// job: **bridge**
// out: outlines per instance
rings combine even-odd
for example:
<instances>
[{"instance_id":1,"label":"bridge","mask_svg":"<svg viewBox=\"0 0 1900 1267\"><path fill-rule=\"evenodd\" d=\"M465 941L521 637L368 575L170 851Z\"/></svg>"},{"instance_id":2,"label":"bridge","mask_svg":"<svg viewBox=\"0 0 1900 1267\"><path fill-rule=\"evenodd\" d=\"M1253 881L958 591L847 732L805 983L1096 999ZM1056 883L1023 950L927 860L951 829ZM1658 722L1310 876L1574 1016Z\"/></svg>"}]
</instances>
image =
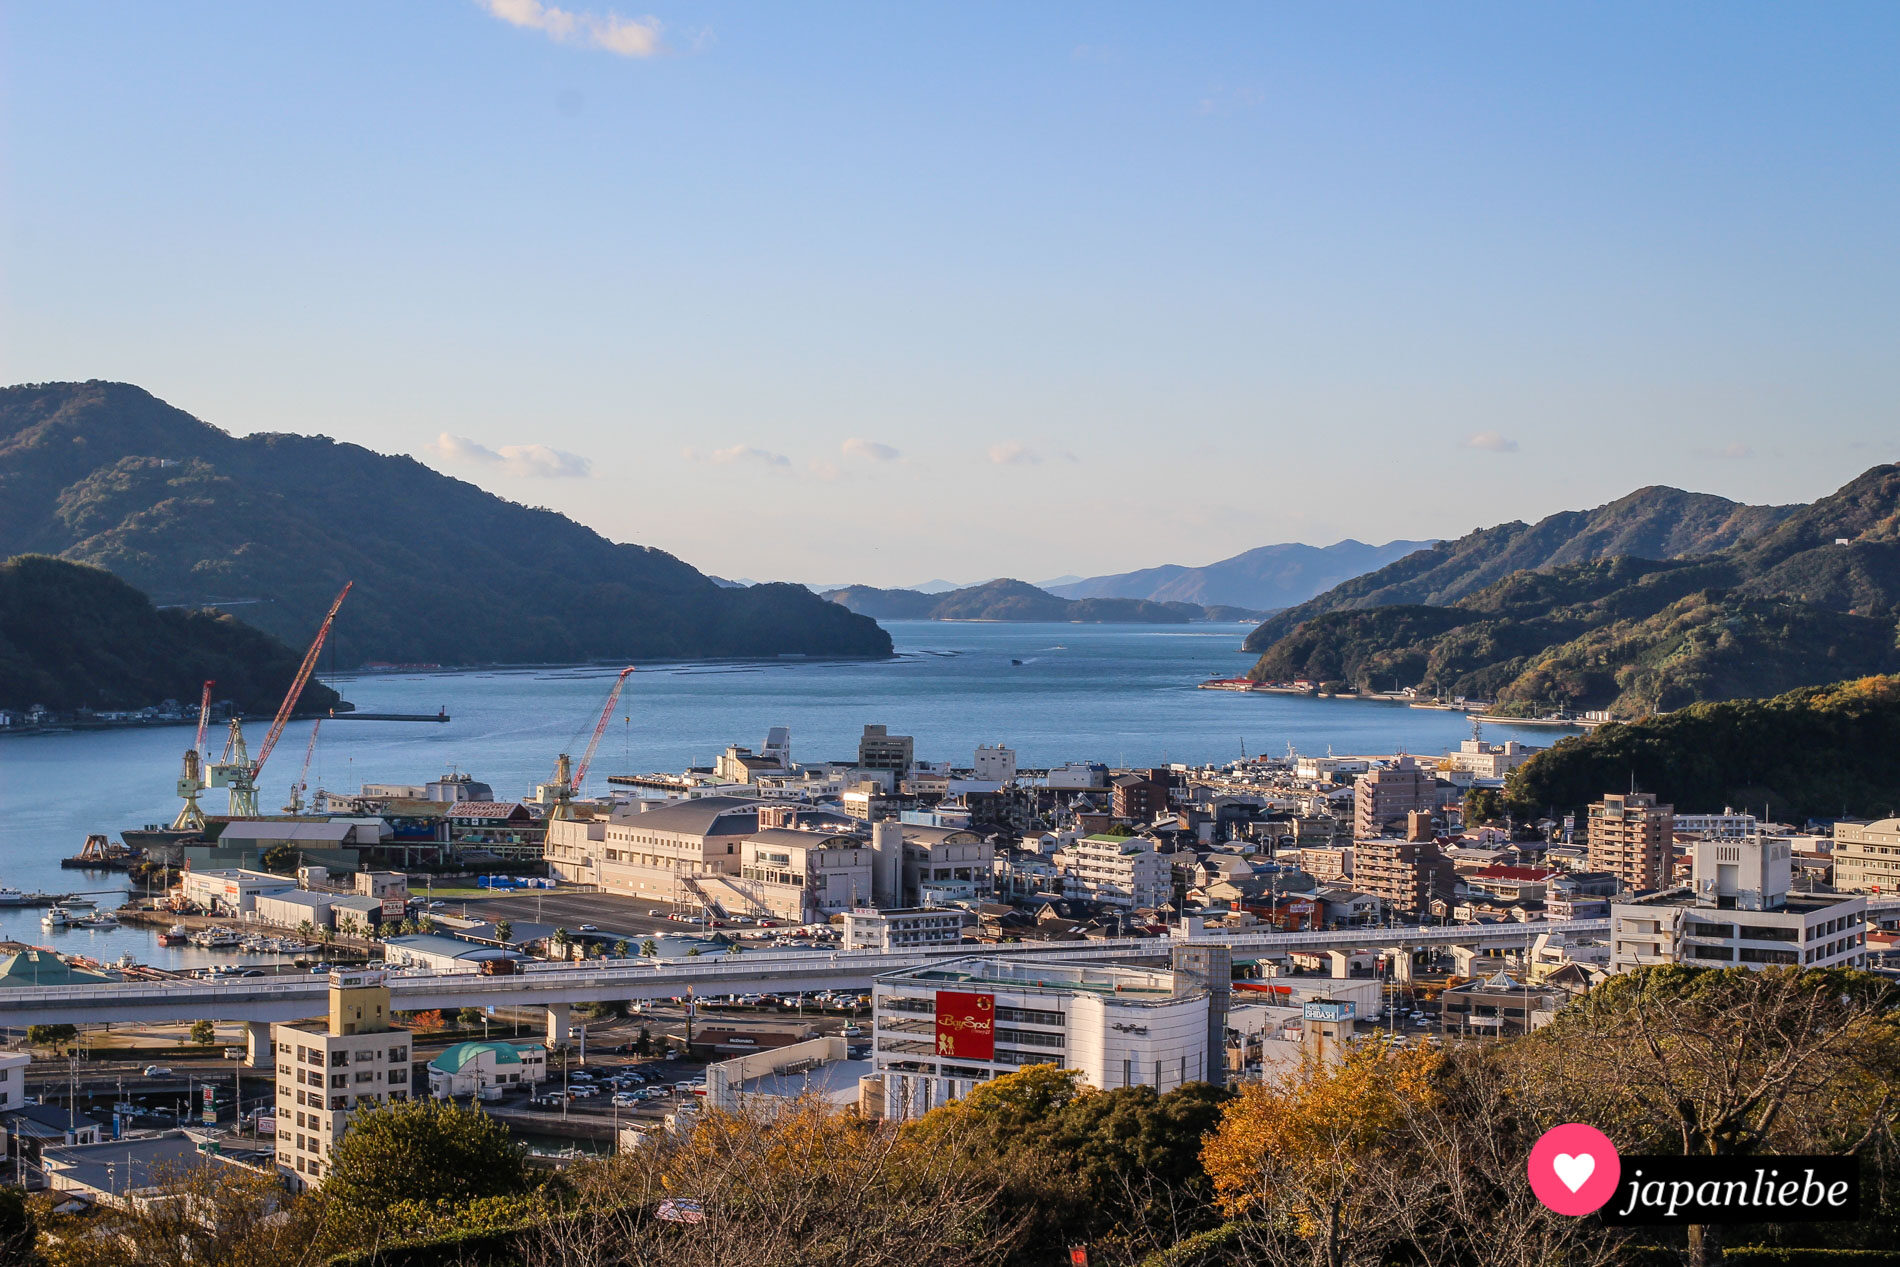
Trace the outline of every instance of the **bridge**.
<instances>
[{"instance_id":1,"label":"bridge","mask_svg":"<svg viewBox=\"0 0 1900 1267\"><path fill-rule=\"evenodd\" d=\"M544 1007L550 1043L564 1042L573 1004L748 993L866 989L881 974L972 955L1061 960L1132 960L1165 958L1174 946L1226 945L1240 958L1284 958L1298 952L1323 953L1375 948L1409 950L1437 947L1522 947L1544 933L1604 935L1608 919L1516 924L1376 927L1288 932L1206 934L1191 939L1145 938L1095 941L938 945L894 951L750 951L740 954L664 960L601 960L590 966L534 968L513 975L487 976L473 970L443 973L390 971L391 1006L399 1011L499 1007ZM32 1025L75 1023L169 1023L204 1019L247 1024L251 1064L266 1067L270 1062L269 1024L317 1017L327 1013L328 976L306 977L10 988L0 992L0 1025L17 1029Z\"/></svg>"}]
</instances>

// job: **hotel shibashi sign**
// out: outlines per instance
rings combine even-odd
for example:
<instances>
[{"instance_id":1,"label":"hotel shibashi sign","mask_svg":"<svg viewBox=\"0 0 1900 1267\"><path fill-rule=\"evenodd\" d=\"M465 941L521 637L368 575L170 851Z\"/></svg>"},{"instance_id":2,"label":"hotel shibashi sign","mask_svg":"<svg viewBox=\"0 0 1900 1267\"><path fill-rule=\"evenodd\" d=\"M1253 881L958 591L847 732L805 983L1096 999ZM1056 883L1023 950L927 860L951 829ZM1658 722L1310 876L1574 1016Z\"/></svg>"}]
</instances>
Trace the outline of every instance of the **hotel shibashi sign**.
<instances>
[{"instance_id":1,"label":"hotel shibashi sign","mask_svg":"<svg viewBox=\"0 0 1900 1267\"><path fill-rule=\"evenodd\" d=\"M935 1023L936 1055L949 1058L988 1061L994 1059L994 1035L995 1002L992 994L954 991L937 991L935 998Z\"/></svg>"}]
</instances>

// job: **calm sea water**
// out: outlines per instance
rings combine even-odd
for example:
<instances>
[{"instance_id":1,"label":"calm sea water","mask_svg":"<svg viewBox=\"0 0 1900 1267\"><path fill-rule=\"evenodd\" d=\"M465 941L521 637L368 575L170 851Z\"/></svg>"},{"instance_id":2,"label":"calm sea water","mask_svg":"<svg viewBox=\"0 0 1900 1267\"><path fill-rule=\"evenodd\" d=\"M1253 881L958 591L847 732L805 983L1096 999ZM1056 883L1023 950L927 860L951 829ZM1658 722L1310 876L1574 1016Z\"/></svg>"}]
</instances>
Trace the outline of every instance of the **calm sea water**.
<instances>
[{"instance_id":1,"label":"calm sea water","mask_svg":"<svg viewBox=\"0 0 1900 1267\"><path fill-rule=\"evenodd\" d=\"M644 667L630 679L592 767L587 788L599 793L609 773L650 772L707 764L730 742L759 747L769 726L789 725L797 760L852 759L864 723L916 736L918 757L968 765L977 743L1006 743L1031 768L1089 759L1112 764L1223 761L1262 751L1444 753L1470 734L1463 715L1388 704L1196 690L1199 680L1243 673L1253 659L1239 650L1248 627L984 624L887 621L899 655L890 661L685 664ZM311 763L309 786L352 791L364 782L420 782L457 769L489 783L503 799L525 796L552 774L556 753L583 751L615 671L602 668L363 675L327 679L364 712L451 713L450 724L325 721ZM120 901L123 879L60 870L57 859L77 852L86 834L169 821L179 807L172 790L190 728L169 727L0 739L0 883L25 890L117 889L101 905ZM43 932L37 912L0 910L0 935L108 957L128 951L149 962L179 962L142 930ZM310 722L290 725L265 771L260 799L267 811L283 805L308 746ZM234 962L229 952L178 952L185 960ZM1515 736L1539 745L1554 741L1553 732L1532 729ZM210 793L205 808L222 809L222 793ZM254 751L262 727L248 731Z\"/></svg>"}]
</instances>

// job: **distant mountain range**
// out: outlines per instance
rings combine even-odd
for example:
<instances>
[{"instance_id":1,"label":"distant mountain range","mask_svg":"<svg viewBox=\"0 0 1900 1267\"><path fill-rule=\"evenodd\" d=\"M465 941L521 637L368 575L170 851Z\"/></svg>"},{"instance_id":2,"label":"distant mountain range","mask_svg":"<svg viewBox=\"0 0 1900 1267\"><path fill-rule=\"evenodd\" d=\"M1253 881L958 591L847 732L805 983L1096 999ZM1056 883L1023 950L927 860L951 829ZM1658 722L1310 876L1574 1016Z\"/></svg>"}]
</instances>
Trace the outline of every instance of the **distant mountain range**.
<instances>
[{"instance_id":1,"label":"distant mountain range","mask_svg":"<svg viewBox=\"0 0 1900 1267\"><path fill-rule=\"evenodd\" d=\"M1556 706L1612 709L1621 716L1673 709L1695 701L1768 696L1810 685L1900 670L1895 621L1900 618L1900 467L1881 465L1810 506L1751 506L1671 488L1649 487L1601 507L1485 529L1409 556L1269 618L1246 641L1261 657L1251 673L1257 680L1312 679L1379 689L1416 686L1434 694L1496 699L1505 711L1534 712Z\"/></svg>"},{"instance_id":2,"label":"distant mountain range","mask_svg":"<svg viewBox=\"0 0 1900 1267\"><path fill-rule=\"evenodd\" d=\"M507 501L402 456L387 456L319 436L264 434L234 437L128 384L96 382L0 387L0 557L33 551L105 567L161 604L224 608L294 647L304 646L345 580L356 582L331 641L339 668L367 662L507 663L777 655L884 656L891 639L873 623L792 584L726 588L664 551L612 542L561 515Z\"/></svg>"},{"instance_id":3,"label":"distant mountain range","mask_svg":"<svg viewBox=\"0 0 1900 1267\"><path fill-rule=\"evenodd\" d=\"M1382 567L1430 545L1430 541L1397 540L1376 546L1349 539L1324 548L1297 543L1262 546L1204 566L1164 565L1126 573L1049 583L1043 587L1059 597L1075 599L1115 597L1236 607L1272 611L1293 606L1350 579Z\"/></svg>"},{"instance_id":4,"label":"distant mountain range","mask_svg":"<svg viewBox=\"0 0 1900 1267\"><path fill-rule=\"evenodd\" d=\"M855 586L826 591L822 597L860 614L877 619L1180 624L1201 621L1240 621L1258 618L1259 614L1232 608L1207 608L1191 603L1161 603L1119 598L1063 599L1019 580L999 579L979 585L936 594L912 590Z\"/></svg>"}]
</instances>

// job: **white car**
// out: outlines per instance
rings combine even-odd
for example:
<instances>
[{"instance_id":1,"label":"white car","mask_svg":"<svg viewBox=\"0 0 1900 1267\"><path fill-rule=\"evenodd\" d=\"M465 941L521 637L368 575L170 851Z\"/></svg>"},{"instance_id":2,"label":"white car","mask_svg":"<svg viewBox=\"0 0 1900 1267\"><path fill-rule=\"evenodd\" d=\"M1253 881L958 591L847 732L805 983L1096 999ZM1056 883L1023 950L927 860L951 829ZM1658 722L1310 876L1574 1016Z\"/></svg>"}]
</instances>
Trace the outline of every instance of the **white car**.
<instances>
[{"instance_id":1,"label":"white car","mask_svg":"<svg viewBox=\"0 0 1900 1267\"><path fill-rule=\"evenodd\" d=\"M861 1026L854 1024L848 1024L842 1028L840 1032L843 1037L848 1038L853 1038L862 1036L866 1031Z\"/></svg>"},{"instance_id":2,"label":"white car","mask_svg":"<svg viewBox=\"0 0 1900 1267\"><path fill-rule=\"evenodd\" d=\"M168 1077L174 1076L174 1071L171 1067L159 1065L149 1065L143 1068L143 1076L151 1078Z\"/></svg>"}]
</instances>

